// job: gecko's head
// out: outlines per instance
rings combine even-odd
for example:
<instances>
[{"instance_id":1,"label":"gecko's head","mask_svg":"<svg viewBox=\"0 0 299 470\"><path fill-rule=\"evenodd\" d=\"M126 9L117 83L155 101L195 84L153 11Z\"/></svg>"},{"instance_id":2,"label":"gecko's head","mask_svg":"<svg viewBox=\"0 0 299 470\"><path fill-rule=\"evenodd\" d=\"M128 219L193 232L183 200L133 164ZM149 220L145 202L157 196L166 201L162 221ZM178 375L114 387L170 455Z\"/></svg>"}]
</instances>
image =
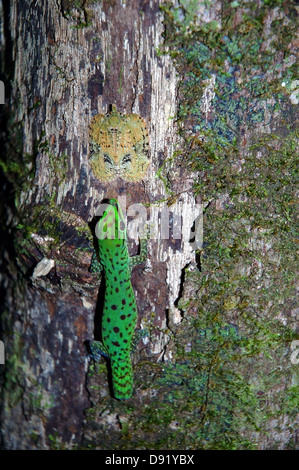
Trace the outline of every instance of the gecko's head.
<instances>
[{"instance_id":1,"label":"gecko's head","mask_svg":"<svg viewBox=\"0 0 299 470\"><path fill-rule=\"evenodd\" d=\"M126 240L126 226L123 214L121 209L116 199L110 199L105 208L103 215L98 223L96 227L96 235L99 240L111 240L111 244L114 240Z\"/></svg>"}]
</instances>

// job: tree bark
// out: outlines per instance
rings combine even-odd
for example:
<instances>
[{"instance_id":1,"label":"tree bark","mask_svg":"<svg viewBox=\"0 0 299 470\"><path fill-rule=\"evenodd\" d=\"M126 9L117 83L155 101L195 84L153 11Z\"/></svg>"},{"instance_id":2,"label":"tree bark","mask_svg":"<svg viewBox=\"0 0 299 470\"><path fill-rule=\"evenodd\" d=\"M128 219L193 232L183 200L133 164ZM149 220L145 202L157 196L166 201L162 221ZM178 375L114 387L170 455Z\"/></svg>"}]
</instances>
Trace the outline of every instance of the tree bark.
<instances>
[{"instance_id":1,"label":"tree bark","mask_svg":"<svg viewBox=\"0 0 299 470\"><path fill-rule=\"evenodd\" d=\"M69 446L79 442L82 436L84 410L90 406L88 393L85 385L87 366L84 342L93 338L95 307L100 282L88 272L92 243L91 232L87 225L93 218L100 202L106 198L125 196L127 208L134 203L151 203L165 198L164 183L154 175L174 149L174 124L176 89L176 73L169 57L157 55L163 28L158 2L136 1L77 2L48 0L44 2L3 2L4 36L3 51L6 55L6 78L10 80L6 114L10 143L6 147L7 159L14 158L19 169L4 168L15 195L15 205L9 208L13 213L12 220L5 220L17 241L15 254L11 246L8 250L3 284L8 283L5 294L6 302L2 324L6 353L6 369L3 378L1 429L4 448L48 448L54 439ZM121 113L136 113L145 119L149 131L151 163L146 179L139 183L127 183L119 179L112 184L101 183L94 175L89 164L89 125L94 115L107 112L113 103ZM181 269L194 257L190 248L173 256L168 240L150 240L147 271L134 270L132 280L136 292L139 312L139 326L154 314L151 342L142 346L144 357L160 357L169 338L159 330L166 327L165 311L169 310L169 322L180 321L179 311L173 305L179 293ZM36 275L35 268L42 259L46 268ZM196 212L188 215L191 227ZM188 193L184 200L194 202Z\"/></svg>"},{"instance_id":2,"label":"tree bark","mask_svg":"<svg viewBox=\"0 0 299 470\"><path fill-rule=\"evenodd\" d=\"M1 313L0 340L5 344L5 365L0 364L1 396L1 446L5 449L37 449L87 447L108 448L204 448L228 431L233 416L238 420L237 402L245 409L239 421L244 441L248 439L260 448L297 446L296 433L290 430L291 413L281 412L279 423L284 429L269 438L265 431L276 431L275 412L278 402L271 403L273 414L264 426L262 416L254 431L246 429L255 405L238 395L238 361L234 355L242 340L249 350L242 373L248 380L248 397L255 390L256 404L264 392L257 369L271 375L273 366L262 362L266 347L256 353L256 364L248 360L255 350L249 339L260 318L259 303L251 300L255 291L266 291L269 279L276 283L281 253L275 250L275 238L266 244L264 228L246 217L229 219L235 188L227 190L223 181L231 175L244 174L244 187L239 202L246 204L252 195L251 167L241 171L251 149L249 145L265 128L269 134L274 128L260 121L253 132L245 120L233 132L237 137L237 155L228 152L226 167L229 176L221 172L220 160L214 161L213 149L200 153L206 142L198 136L195 115L188 111L184 125L188 136L181 137L175 117L180 103L191 105L199 96L188 95L188 83L197 80L207 124L218 114L221 118L219 141L223 138L223 121L230 129L235 121L229 111L214 107L215 79L192 75L191 62L197 58L202 65L205 49L192 58L193 49L179 43L173 57L178 59L190 53L184 69L174 65L169 55L158 52L168 25L160 10L161 0L118 0L94 1L46 0L42 2L2 0L1 55L6 101L2 111L3 156L1 160L2 195L1 214ZM101 279L89 271L94 239L94 227L100 203L107 198L120 198L127 210L135 203L143 204L153 228L160 228L164 213L172 231L169 236L150 237L146 265L132 270L132 282L138 305L138 328L144 333L134 352L135 394L127 404L112 399L109 386L109 372L104 361L96 369L87 356L85 341L93 339L99 324L99 308L103 295ZM113 104L124 114L137 114L145 120L149 134L150 165L145 178L136 182L118 179L108 183L99 180L91 167L89 126L95 115L107 113ZM205 208L205 233L209 242L207 250L189 243L189 237L201 216L201 202ZM299 380L284 352L284 360L275 357L277 367L288 367L286 377L276 386L280 391L286 389L295 404L295 393L287 388ZM204 22L221 21L226 2L214 2L210 10L201 3L195 13ZM297 328L294 296L282 301L281 320ZM184 41L191 34L182 19L189 15L187 1L174 18L168 9L169 18L182 25ZM216 338L205 316L211 313L212 324L221 317L226 324L217 337L214 351L208 349ZM222 372L223 383L219 381L217 358L235 344ZM278 294L269 300L266 294L261 324L270 316ZM173 221L177 215L182 216L184 237L175 239ZM231 375L236 382L235 396L228 397L230 409L226 409L228 391L219 384L229 384ZM264 45L268 40L269 29L277 11L264 17ZM223 76L217 59L215 67L224 81L231 72L228 60ZM241 20L241 11L234 10L229 18L237 27ZM236 243L241 257L228 260L231 246ZM217 416L224 413L214 435L210 421ZM246 340L237 331L240 323L252 315L256 323L248 323L240 329ZM206 189L195 198L194 183L203 183ZM129 250L132 255L138 251L137 243L129 239ZM228 43L226 54L233 47L224 34L219 43ZM187 90L184 97L177 85L182 79ZM196 162L185 155L199 149ZM213 38L214 29L207 29L204 41ZM247 95L237 94L232 98L243 103ZM175 159L178 142L184 159ZM206 158L211 165L203 170L200 165ZM201 352L203 337L207 340L207 351ZM238 84L242 82L236 67L234 78ZM250 20L241 34L254 27ZM228 325L231 337L221 343L219 338L226 338ZM212 432L207 439L203 429L210 427ZM193 319L207 324L194 327ZM287 257L285 270L293 266ZM285 123L282 110L279 122ZM265 399L270 401L272 389ZM231 9L238 2L229 2Z\"/></svg>"}]
</instances>

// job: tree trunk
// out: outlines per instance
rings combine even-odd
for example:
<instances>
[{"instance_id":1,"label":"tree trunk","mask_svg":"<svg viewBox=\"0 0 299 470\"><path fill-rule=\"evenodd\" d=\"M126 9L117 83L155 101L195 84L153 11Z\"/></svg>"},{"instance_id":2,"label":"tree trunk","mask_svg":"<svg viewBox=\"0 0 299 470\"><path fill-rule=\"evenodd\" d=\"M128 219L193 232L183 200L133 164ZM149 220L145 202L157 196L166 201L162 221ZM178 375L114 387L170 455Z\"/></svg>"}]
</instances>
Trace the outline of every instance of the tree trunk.
<instances>
[{"instance_id":1,"label":"tree trunk","mask_svg":"<svg viewBox=\"0 0 299 470\"><path fill-rule=\"evenodd\" d=\"M134 1L127 5L120 1L104 2L50 1L34 4L30 2L3 2L5 41L2 45L6 56L6 77L11 78L7 88L7 126L10 133L5 168L15 199L12 220L8 221L11 233L16 237L15 253L8 247L4 282L8 283L3 325L3 337L6 349L6 371L3 380L2 435L4 448L47 448L54 438L68 446L81 441L84 411L90 404L85 382L87 369L85 341L93 338L95 308L99 285L98 278L88 272L92 245L92 234L88 226L102 199L123 196L127 207L134 203L146 203L165 198L164 184L155 177L158 168L172 151L174 142L173 121L175 110L176 75L168 57L159 57L156 51L161 41L162 21L158 2ZM119 179L111 184L100 182L92 172L89 162L89 125L94 115L107 113L113 103L122 114L137 113L145 119L149 131L151 163L147 176L142 182L132 183ZM167 250L167 239L150 245L147 273L134 270L132 281L137 294L141 325L154 312L152 340L144 353L145 357L161 355L165 346L165 337L157 328L166 327L165 311L178 295L180 279L179 272L192 255L190 250L177 256L174 264ZM44 260L44 270L34 275L34 269L40 260ZM9 167L9 157L16 161L14 168ZM167 287L168 278L174 279Z\"/></svg>"},{"instance_id":2,"label":"tree trunk","mask_svg":"<svg viewBox=\"0 0 299 470\"><path fill-rule=\"evenodd\" d=\"M232 261L232 284L242 276L273 276L259 261L265 246L259 239L263 230L242 218L239 226L235 219L227 239L214 252L213 237L220 240L222 229L214 223L231 203L231 195L222 184L224 176L213 163L214 178L186 155L204 144L197 135L195 118L190 109L183 123L174 119L180 105L196 99L181 87L178 94L178 78L192 84L191 51L183 42L189 34L183 18L202 15L204 22L220 20L226 2L215 2L211 9L193 11L191 1L179 10L172 10L174 1L161 13L159 0L101 1L46 0L42 2L2 0L2 78L5 85L6 101L2 111L4 157L1 161L3 183L1 240L2 244L1 287L2 306L0 337L5 347L5 364L1 366L1 444L3 449L43 449L87 446L101 448L208 448L209 439L217 447L216 433L239 433L232 429L233 402L221 408L224 379L228 384L231 373L238 388L235 352L246 335L247 347L253 326L239 324L250 309L241 294L215 291L209 286L213 279L220 286L224 260L215 267L210 261L229 251L229 240L235 240L234 232L251 235L251 248L257 255L248 267L244 258ZM136 202L144 205L152 229L146 265L132 269L132 282L138 306L138 328L142 333L133 353L135 393L128 402L119 402L111 396L109 372L104 358L98 367L88 358L85 343L94 337L99 325L100 306L103 295L101 278L90 272L96 218L101 201L118 197L128 214ZM108 181L96 170L92 159L90 125L96 115L108 120L114 105L127 126L132 113L145 121L149 136L149 167L146 174L134 179L118 177ZM266 438L261 416L258 428L247 429L247 420L253 408L253 400L245 404L239 421L244 439L236 447L246 447L246 439L261 448L295 445L296 436L289 426L290 413L284 412L278 423L287 427L276 439ZM222 340L230 327L230 337L211 351L201 352L202 331L210 346L216 338L208 323L194 326L204 307L217 320L219 315L228 322L221 330ZM215 83L213 75L209 78L201 76L202 108L208 124L212 112L230 120L230 114L212 107ZM185 29L182 42L171 55L176 61L176 69L170 55L159 52L164 33L169 39L174 18ZM238 158L228 154L229 171L238 172L250 150L245 141L250 132L238 122ZM261 378L252 379L251 372L255 365L249 361L241 370L256 401L262 393ZM200 234L201 202L207 214L206 229L212 241L206 253L201 249ZM221 386L213 374L218 369L216 360L235 341L224 371ZM207 197L193 188L198 181L220 189ZM290 369L278 388L285 390L298 380ZM174 236L176 216L181 217L183 235ZM171 235L161 236L162 219L171 227ZM139 250L136 241L129 239L129 251L133 256ZM295 300L293 296L283 307L281 315L285 322L285 312ZM274 250L268 264L279 262L280 253ZM190 55L183 69L179 62L187 50ZM220 412L221 418L214 431L210 423ZM178 143L184 158L173 160ZM274 428L274 416L267 420L267 429ZM188 240L196 227L196 245ZM257 136L263 129L263 122L252 132ZM269 316L273 298L262 315ZM232 10L231 16L238 25L238 14ZM249 285L247 297L258 287ZM187 399L199 396L199 401L190 403ZM270 367L259 360L267 374ZM290 394L294 403L295 395L292 388ZM254 379L258 383L252 392ZM212 433L207 437L204 428ZM233 400L239 399L236 391Z\"/></svg>"}]
</instances>

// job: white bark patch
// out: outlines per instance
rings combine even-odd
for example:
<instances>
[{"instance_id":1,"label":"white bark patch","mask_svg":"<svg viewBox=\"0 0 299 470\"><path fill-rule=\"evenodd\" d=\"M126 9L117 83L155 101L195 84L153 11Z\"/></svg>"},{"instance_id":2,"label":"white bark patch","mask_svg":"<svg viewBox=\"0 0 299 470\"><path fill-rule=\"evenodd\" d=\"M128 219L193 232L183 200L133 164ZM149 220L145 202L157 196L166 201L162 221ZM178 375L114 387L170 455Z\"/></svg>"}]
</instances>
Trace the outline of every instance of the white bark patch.
<instances>
[{"instance_id":1,"label":"white bark patch","mask_svg":"<svg viewBox=\"0 0 299 470\"><path fill-rule=\"evenodd\" d=\"M53 259L49 259L45 257L37 264L37 265L34 270L32 276L33 279L37 279L35 278L42 276L46 276L55 265L55 261Z\"/></svg>"}]
</instances>

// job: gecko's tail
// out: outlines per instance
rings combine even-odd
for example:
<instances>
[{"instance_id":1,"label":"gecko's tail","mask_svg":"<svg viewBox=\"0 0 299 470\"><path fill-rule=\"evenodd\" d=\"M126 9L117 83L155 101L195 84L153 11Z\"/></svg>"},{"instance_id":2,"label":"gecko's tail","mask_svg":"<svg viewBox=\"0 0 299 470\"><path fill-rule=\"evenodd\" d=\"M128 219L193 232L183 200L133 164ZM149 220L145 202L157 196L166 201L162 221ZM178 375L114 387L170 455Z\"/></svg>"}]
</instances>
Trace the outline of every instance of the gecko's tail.
<instances>
[{"instance_id":1,"label":"gecko's tail","mask_svg":"<svg viewBox=\"0 0 299 470\"><path fill-rule=\"evenodd\" d=\"M116 399L122 400L131 398L133 393L133 371L131 361L129 356L128 358L115 362L111 360L112 375L113 389L113 394Z\"/></svg>"}]
</instances>

